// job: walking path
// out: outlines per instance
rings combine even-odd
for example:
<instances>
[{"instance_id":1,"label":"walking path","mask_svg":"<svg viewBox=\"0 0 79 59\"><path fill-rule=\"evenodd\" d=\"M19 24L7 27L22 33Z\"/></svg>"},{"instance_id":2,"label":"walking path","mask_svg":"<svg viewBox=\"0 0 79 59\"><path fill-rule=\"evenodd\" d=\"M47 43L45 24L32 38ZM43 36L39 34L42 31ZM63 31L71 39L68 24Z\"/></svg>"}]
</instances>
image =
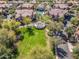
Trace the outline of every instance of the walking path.
<instances>
[{"instance_id":1,"label":"walking path","mask_svg":"<svg viewBox=\"0 0 79 59\"><path fill-rule=\"evenodd\" d=\"M47 46L50 50L51 49L50 40L50 38L47 34L47 32L50 30L46 29L45 28L46 32L46 34L45 32L47 39ZM56 54L56 59L58 59L58 56Z\"/></svg>"},{"instance_id":2,"label":"walking path","mask_svg":"<svg viewBox=\"0 0 79 59\"><path fill-rule=\"evenodd\" d=\"M47 34L49 30L47 29L45 29L45 33L47 40L46 38L47 44L47 46L50 50L51 48L50 45L51 47L50 43L50 39L48 35Z\"/></svg>"},{"instance_id":3,"label":"walking path","mask_svg":"<svg viewBox=\"0 0 79 59\"><path fill-rule=\"evenodd\" d=\"M67 44L70 52L73 52L73 48L74 48L71 43L68 42Z\"/></svg>"}]
</instances>

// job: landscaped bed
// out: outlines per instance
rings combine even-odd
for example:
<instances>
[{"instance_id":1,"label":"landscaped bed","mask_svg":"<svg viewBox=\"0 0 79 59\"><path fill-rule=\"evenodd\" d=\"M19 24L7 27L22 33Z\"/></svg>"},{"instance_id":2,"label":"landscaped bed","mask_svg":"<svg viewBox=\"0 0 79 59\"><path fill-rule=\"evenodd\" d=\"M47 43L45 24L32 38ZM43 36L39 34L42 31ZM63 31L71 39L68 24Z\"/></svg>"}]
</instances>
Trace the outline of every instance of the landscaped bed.
<instances>
[{"instance_id":1,"label":"landscaped bed","mask_svg":"<svg viewBox=\"0 0 79 59\"><path fill-rule=\"evenodd\" d=\"M26 28L23 28L19 30L23 33L24 37L24 39L18 43L19 57L16 59L26 59L27 57L27 55L31 49L37 45L40 45L42 47L46 47L46 39L44 30L38 30L34 28L30 29Z\"/></svg>"}]
</instances>

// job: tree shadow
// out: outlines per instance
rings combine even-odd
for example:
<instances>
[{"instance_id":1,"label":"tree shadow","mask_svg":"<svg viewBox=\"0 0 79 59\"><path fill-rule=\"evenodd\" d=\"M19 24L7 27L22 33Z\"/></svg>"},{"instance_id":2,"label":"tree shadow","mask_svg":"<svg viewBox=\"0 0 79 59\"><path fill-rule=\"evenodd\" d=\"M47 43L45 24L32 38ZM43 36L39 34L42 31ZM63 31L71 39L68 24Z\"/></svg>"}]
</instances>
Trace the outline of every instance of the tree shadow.
<instances>
[{"instance_id":1,"label":"tree shadow","mask_svg":"<svg viewBox=\"0 0 79 59\"><path fill-rule=\"evenodd\" d=\"M61 48L57 48L57 54L59 57L64 58L66 55L67 57L67 52L65 51Z\"/></svg>"},{"instance_id":2,"label":"tree shadow","mask_svg":"<svg viewBox=\"0 0 79 59\"><path fill-rule=\"evenodd\" d=\"M34 29L30 27L29 27L26 29L26 33L27 32L29 36L31 36L36 35L34 33Z\"/></svg>"},{"instance_id":3,"label":"tree shadow","mask_svg":"<svg viewBox=\"0 0 79 59\"><path fill-rule=\"evenodd\" d=\"M60 37L66 42L68 41L68 39L67 35L66 35L62 33Z\"/></svg>"},{"instance_id":4,"label":"tree shadow","mask_svg":"<svg viewBox=\"0 0 79 59\"><path fill-rule=\"evenodd\" d=\"M52 51L53 54L56 55L56 51L55 48L56 47L55 44L53 44Z\"/></svg>"},{"instance_id":5,"label":"tree shadow","mask_svg":"<svg viewBox=\"0 0 79 59\"><path fill-rule=\"evenodd\" d=\"M16 31L16 42L14 43L17 43L20 39L22 41L24 39L24 35L20 32L22 31Z\"/></svg>"},{"instance_id":6,"label":"tree shadow","mask_svg":"<svg viewBox=\"0 0 79 59\"><path fill-rule=\"evenodd\" d=\"M19 52L17 46L14 46L13 49L13 51L11 52L13 55L12 59L13 57L14 59L18 57L16 56L19 56Z\"/></svg>"},{"instance_id":7,"label":"tree shadow","mask_svg":"<svg viewBox=\"0 0 79 59\"><path fill-rule=\"evenodd\" d=\"M72 17L75 17L72 15L64 15L64 20L70 21Z\"/></svg>"}]
</instances>

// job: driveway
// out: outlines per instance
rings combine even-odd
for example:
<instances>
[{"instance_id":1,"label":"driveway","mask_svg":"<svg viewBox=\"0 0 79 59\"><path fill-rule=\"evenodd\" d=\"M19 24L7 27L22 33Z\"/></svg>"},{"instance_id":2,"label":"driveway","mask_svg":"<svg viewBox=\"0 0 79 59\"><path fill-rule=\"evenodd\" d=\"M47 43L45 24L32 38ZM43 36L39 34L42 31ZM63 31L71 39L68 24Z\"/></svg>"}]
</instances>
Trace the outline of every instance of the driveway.
<instances>
[{"instance_id":1,"label":"driveway","mask_svg":"<svg viewBox=\"0 0 79 59\"><path fill-rule=\"evenodd\" d=\"M71 52L69 51L68 44L66 43L64 44L59 44L57 47L57 51L58 59L73 59L71 55Z\"/></svg>"}]
</instances>

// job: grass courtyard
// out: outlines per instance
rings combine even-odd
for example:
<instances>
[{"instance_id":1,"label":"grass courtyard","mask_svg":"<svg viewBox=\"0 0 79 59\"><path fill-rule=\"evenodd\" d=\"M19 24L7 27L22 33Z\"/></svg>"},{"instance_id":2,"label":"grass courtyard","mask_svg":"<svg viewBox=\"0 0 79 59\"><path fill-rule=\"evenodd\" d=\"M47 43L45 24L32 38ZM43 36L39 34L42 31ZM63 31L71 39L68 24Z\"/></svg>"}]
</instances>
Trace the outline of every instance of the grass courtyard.
<instances>
[{"instance_id":1,"label":"grass courtyard","mask_svg":"<svg viewBox=\"0 0 79 59\"><path fill-rule=\"evenodd\" d=\"M19 30L23 33L24 36L24 39L18 43L19 57L16 59L26 59L27 55L32 48L37 45L40 45L42 47L46 47L46 40L44 39L46 39L45 35L45 31L44 30L40 30L34 29L36 28L30 29L23 28Z\"/></svg>"}]
</instances>

